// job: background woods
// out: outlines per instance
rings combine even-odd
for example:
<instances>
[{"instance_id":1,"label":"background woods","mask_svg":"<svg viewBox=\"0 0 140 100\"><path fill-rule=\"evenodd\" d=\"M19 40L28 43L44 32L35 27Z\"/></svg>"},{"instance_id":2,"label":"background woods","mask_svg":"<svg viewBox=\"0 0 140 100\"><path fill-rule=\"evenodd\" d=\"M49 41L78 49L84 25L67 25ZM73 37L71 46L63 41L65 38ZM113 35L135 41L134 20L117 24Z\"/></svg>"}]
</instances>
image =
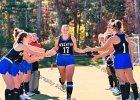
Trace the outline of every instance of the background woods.
<instances>
[{"instance_id":1,"label":"background woods","mask_svg":"<svg viewBox=\"0 0 140 100\"><path fill-rule=\"evenodd\" d=\"M28 32L36 32L40 38L41 43L48 49L54 46L54 40L60 33L60 28L62 24L70 24L70 31L71 35L75 36L77 40L77 43L80 48L83 48L88 45L90 46L94 46L98 44L97 37L99 33L104 33L106 29L107 21L111 18L121 19L123 21L124 25L124 30L125 30L127 34L135 33L138 34L138 30L140 29L136 26L139 24L135 24L138 19L139 21L140 14L138 11L136 14L135 9L140 10L134 6L137 5L140 1L136 0L0 0L0 49L1 47L0 54L2 56L9 49L12 47L13 40L12 38L12 34L14 27L17 27L23 29Z\"/></svg>"}]
</instances>

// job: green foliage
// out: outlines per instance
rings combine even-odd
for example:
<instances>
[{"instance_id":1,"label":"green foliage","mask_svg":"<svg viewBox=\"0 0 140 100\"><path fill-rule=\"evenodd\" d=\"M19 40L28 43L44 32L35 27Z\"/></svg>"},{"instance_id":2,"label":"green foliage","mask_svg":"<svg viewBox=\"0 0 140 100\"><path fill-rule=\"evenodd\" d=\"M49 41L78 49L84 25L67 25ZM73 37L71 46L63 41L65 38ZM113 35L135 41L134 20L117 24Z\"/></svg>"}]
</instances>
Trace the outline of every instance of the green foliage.
<instances>
[{"instance_id":1,"label":"green foliage","mask_svg":"<svg viewBox=\"0 0 140 100\"><path fill-rule=\"evenodd\" d=\"M124 13L125 9L125 5L124 7L125 1L123 0L105 0L105 4L104 5L108 11L110 13L115 14L113 15L117 18L122 18L123 17L125 12Z\"/></svg>"},{"instance_id":2,"label":"green foliage","mask_svg":"<svg viewBox=\"0 0 140 100\"><path fill-rule=\"evenodd\" d=\"M43 45L43 49L44 48L48 50L53 48L54 47L55 39L55 38L51 33L48 39L48 40L45 41L41 43Z\"/></svg>"}]
</instances>

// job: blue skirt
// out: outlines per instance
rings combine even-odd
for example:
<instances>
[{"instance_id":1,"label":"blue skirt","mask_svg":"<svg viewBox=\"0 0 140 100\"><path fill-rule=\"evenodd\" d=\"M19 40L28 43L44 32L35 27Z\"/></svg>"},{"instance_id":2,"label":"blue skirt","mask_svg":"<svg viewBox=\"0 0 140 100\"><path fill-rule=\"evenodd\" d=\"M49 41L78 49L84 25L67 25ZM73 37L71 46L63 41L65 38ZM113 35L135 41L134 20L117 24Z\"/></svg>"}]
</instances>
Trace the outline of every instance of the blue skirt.
<instances>
[{"instance_id":1,"label":"blue skirt","mask_svg":"<svg viewBox=\"0 0 140 100\"><path fill-rule=\"evenodd\" d=\"M32 64L28 63L26 60L22 60L21 64L20 65L19 70L24 73L27 74L28 71L31 70L32 70Z\"/></svg>"},{"instance_id":2,"label":"blue skirt","mask_svg":"<svg viewBox=\"0 0 140 100\"><path fill-rule=\"evenodd\" d=\"M16 76L18 74L19 70L19 64L16 63L11 61L11 60L5 57L3 57L0 61L0 73L2 74L6 74L7 72L13 76Z\"/></svg>"},{"instance_id":3,"label":"blue skirt","mask_svg":"<svg viewBox=\"0 0 140 100\"><path fill-rule=\"evenodd\" d=\"M114 54L114 68L117 69L122 69L133 68L131 60L130 55L129 53L124 53L126 54Z\"/></svg>"},{"instance_id":4,"label":"blue skirt","mask_svg":"<svg viewBox=\"0 0 140 100\"><path fill-rule=\"evenodd\" d=\"M75 62L74 55L72 54L67 55L63 54L58 54L57 57L56 62L57 66L69 66L67 65L75 64Z\"/></svg>"}]
</instances>

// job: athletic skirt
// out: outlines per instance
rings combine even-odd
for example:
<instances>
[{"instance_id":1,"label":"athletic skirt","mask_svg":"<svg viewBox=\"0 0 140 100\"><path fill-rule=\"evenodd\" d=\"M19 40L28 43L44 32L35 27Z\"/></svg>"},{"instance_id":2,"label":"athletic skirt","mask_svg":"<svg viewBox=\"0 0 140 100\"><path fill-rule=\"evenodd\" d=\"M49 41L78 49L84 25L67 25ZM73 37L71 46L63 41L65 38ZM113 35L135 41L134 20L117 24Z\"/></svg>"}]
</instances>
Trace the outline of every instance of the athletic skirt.
<instances>
[{"instance_id":1,"label":"athletic skirt","mask_svg":"<svg viewBox=\"0 0 140 100\"><path fill-rule=\"evenodd\" d=\"M66 54L68 55L64 54L59 54L61 53L57 54L56 62L57 66L66 66L70 65L75 64L75 62L74 55L72 54Z\"/></svg>"},{"instance_id":2,"label":"athletic skirt","mask_svg":"<svg viewBox=\"0 0 140 100\"><path fill-rule=\"evenodd\" d=\"M115 69L120 69L133 68L131 60L130 55L129 53L125 53L123 54L114 54L114 65Z\"/></svg>"},{"instance_id":3,"label":"athletic skirt","mask_svg":"<svg viewBox=\"0 0 140 100\"><path fill-rule=\"evenodd\" d=\"M32 64L28 63L26 60L22 60L21 64L20 65L19 70L24 73L27 74L28 71L31 70L32 70Z\"/></svg>"},{"instance_id":4,"label":"athletic skirt","mask_svg":"<svg viewBox=\"0 0 140 100\"><path fill-rule=\"evenodd\" d=\"M13 62L9 59L5 57L3 57L0 61L0 73L2 74L6 74L7 72L13 76L16 76L18 74L19 70L19 64L18 64L15 62Z\"/></svg>"}]
</instances>

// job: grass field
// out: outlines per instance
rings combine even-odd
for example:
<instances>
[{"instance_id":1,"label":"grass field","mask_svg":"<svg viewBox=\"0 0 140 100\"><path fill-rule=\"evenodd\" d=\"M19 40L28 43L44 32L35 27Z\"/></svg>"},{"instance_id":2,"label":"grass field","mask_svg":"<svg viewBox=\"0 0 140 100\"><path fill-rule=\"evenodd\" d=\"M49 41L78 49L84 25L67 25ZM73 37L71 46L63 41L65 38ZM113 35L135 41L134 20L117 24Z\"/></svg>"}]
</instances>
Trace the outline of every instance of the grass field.
<instances>
[{"instance_id":1,"label":"grass field","mask_svg":"<svg viewBox=\"0 0 140 100\"><path fill-rule=\"evenodd\" d=\"M98 65L103 63L103 61L104 60L100 59L96 62L93 62L91 58L84 56L86 57L82 56L75 56L76 67L77 66L83 66L94 65ZM50 66L51 62L55 67L56 65L56 57L51 57L53 58L49 57L47 58L46 58L39 62L40 65L38 66L41 68L45 68L49 66Z\"/></svg>"}]
</instances>

